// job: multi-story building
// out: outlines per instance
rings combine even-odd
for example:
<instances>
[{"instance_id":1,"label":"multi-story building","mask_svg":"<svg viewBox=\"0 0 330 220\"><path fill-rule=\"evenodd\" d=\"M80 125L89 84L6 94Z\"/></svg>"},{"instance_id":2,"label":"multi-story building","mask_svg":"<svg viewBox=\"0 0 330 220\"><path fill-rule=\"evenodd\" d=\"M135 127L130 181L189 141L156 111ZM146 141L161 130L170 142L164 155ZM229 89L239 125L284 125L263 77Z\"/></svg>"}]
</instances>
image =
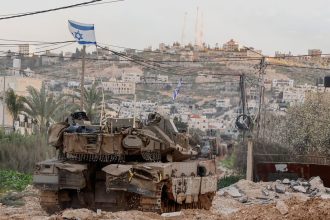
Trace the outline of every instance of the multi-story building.
<instances>
[{"instance_id":1,"label":"multi-story building","mask_svg":"<svg viewBox=\"0 0 330 220\"><path fill-rule=\"evenodd\" d=\"M141 72L123 72L121 78L122 76L122 81L127 82L132 82L137 83L141 82L141 77L142 79L143 73Z\"/></svg>"},{"instance_id":2,"label":"multi-story building","mask_svg":"<svg viewBox=\"0 0 330 220\"><path fill-rule=\"evenodd\" d=\"M239 44L232 39L231 40L224 44L223 45L223 50L226 51L238 51L239 49Z\"/></svg>"},{"instance_id":3,"label":"multi-story building","mask_svg":"<svg viewBox=\"0 0 330 220\"><path fill-rule=\"evenodd\" d=\"M291 87L291 89L294 85L294 80L290 79L286 80L280 79L273 79L272 84L273 89L275 87Z\"/></svg>"},{"instance_id":4,"label":"multi-story building","mask_svg":"<svg viewBox=\"0 0 330 220\"><path fill-rule=\"evenodd\" d=\"M309 49L308 51L308 55L315 57L320 57L322 55L322 51L319 49Z\"/></svg>"},{"instance_id":5,"label":"multi-story building","mask_svg":"<svg viewBox=\"0 0 330 220\"><path fill-rule=\"evenodd\" d=\"M19 50L19 54L23 55L24 56L28 56L29 54L29 44L21 44L17 47L19 47L18 50Z\"/></svg>"},{"instance_id":6,"label":"multi-story building","mask_svg":"<svg viewBox=\"0 0 330 220\"><path fill-rule=\"evenodd\" d=\"M305 99L305 95L306 89L302 88L292 88L290 89L286 89L283 91L283 95L282 102L293 104L303 103Z\"/></svg>"},{"instance_id":7,"label":"multi-story building","mask_svg":"<svg viewBox=\"0 0 330 220\"><path fill-rule=\"evenodd\" d=\"M188 122L188 126L191 128L195 129L199 129L203 131L206 131L208 128L208 118L207 120L206 116L196 115L198 114L193 114L191 115L190 116Z\"/></svg>"},{"instance_id":8,"label":"multi-story building","mask_svg":"<svg viewBox=\"0 0 330 220\"><path fill-rule=\"evenodd\" d=\"M144 76L144 78L143 82L152 83L167 83L168 81L168 76L164 75L159 75L161 74L156 75L152 75L150 74L146 76Z\"/></svg>"},{"instance_id":9,"label":"multi-story building","mask_svg":"<svg viewBox=\"0 0 330 220\"><path fill-rule=\"evenodd\" d=\"M115 78L111 78L108 82L102 82L103 89L107 91L110 91L115 94L134 94L135 92L135 83L131 82L127 82L116 80Z\"/></svg>"},{"instance_id":10,"label":"multi-story building","mask_svg":"<svg viewBox=\"0 0 330 220\"><path fill-rule=\"evenodd\" d=\"M27 87L30 86L34 87L39 91L42 85L42 80L35 78L26 77L14 76L7 76L5 77L0 77L0 91L6 90L6 91L10 88L14 90L17 95L22 96L26 96L27 94ZM7 126L12 132L13 124L13 120L12 116L6 107L5 108L3 108L3 104L4 104L2 99L0 99L0 116L4 115L4 121L2 121L3 117L0 117L0 124L4 124L6 128ZM1 98L3 98L3 92L1 92Z\"/></svg>"},{"instance_id":11,"label":"multi-story building","mask_svg":"<svg viewBox=\"0 0 330 220\"><path fill-rule=\"evenodd\" d=\"M290 53L285 53L278 51L275 52L275 57L280 58L284 58L293 56L292 55L290 51L288 52Z\"/></svg>"},{"instance_id":12,"label":"multi-story building","mask_svg":"<svg viewBox=\"0 0 330 220\"><path fill-rule=\"evenodd\" d=\"M25 96L27 95L27 91L26 91L28 86L31 86L37 89L38 90L40 90L43 81L41 79L29 77L13 76L6 76L5 79L3 78L5 77L0 77L0 91L3 91L4 84L4 80L5 80L5 91L6 90L10 88L14 90L16 94L21 96Z\"/></svg>"}]
</instances>

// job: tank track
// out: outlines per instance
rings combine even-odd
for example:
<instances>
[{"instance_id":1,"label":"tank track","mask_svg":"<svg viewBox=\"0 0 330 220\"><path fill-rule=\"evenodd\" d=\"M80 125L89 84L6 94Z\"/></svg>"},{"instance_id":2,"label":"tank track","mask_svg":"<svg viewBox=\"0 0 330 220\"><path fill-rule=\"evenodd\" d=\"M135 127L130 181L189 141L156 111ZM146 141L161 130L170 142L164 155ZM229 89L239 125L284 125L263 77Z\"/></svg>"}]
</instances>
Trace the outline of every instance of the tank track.
<instances>
[{"instance_id":1,"label":"tank track","mask_svg":"<svg viewBox=\"0 0 330 220\"><path fill-rule=\"evenodd\" d=\"M61 207L62 208L59 201L58 192L56 191L41 191L40 198L40 204L43 210L50 214L53 214L58 212L61 211Z\"/></svg>"},{"instance_id":2,"label":"tank track","mask_svg":"<svg viewBox=\"0 0 330 220\"><path fill-rule=\"evenodd\" d=\"M199 197L198 202L192 203L187 203L180 204L176 203L173 201L162 201L162 189L164 185L165 184L159 184L157 187L156 197L145 197L141 196L139 210L147 212L155 212L159 213L170 212L174 212L179 211L183 209L204 209L208 210L210 209L212 205L212 201L215 194L216 193L208 193L203 195L199 195Z\"/></svg>"}]
</instances>

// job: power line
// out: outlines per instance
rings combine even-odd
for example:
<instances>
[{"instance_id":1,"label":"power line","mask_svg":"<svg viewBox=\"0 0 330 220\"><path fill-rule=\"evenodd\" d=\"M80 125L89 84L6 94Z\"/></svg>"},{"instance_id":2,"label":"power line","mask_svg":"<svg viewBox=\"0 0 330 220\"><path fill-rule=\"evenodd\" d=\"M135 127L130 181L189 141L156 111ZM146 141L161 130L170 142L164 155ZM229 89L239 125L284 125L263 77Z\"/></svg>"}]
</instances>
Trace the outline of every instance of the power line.
<instances>
[{"instance_id":1,"label":"power line","mask_svg":"<svg viewBox=\"0 0 330 220\"><path fill-rule=\"evenodd\" d=\"M0 41L15 42L27 43L34 42L32 43L48 44L64 43L71 42L77 42L73 40L61 41L56 41L52 42L48 41L44 41L28 40L22 40L12 39L8 39L0 38Z\"/></svg>"},{"instance_id":2,"label":"power line","mask_svg":"<svg viewBox=\"0 0 330 220\"><path fill-rule=\"evenodd\" d=\"M37 51L33 53L41 53L49 51L55 50L66 47L73 44L75 42L71 42L69 43L68 43L64 45L53 48L47 49L48 50ZM60 55L59 57L61 57Z\"/></svg>"},{"instance_id":3,"label":"power line","mask_svg":"<svg viewBox=\"0 0 330 220\"><path fill-rule=\"evenodd\" d=\"M28 12L20 13L15 14L3 17L0 17L0 20L4 20L11 19L15 18L28 16L45 13L62 10L77 7L91 5L91 4L103 1L104 0L91 0L93 1L84 2L76 4L69 5L60 7L43 10L37 11ZM116 1L109 2L107 3L112 3L121 1L125 1L123 0L114 0Z\"/></svg>"}]
</instances>

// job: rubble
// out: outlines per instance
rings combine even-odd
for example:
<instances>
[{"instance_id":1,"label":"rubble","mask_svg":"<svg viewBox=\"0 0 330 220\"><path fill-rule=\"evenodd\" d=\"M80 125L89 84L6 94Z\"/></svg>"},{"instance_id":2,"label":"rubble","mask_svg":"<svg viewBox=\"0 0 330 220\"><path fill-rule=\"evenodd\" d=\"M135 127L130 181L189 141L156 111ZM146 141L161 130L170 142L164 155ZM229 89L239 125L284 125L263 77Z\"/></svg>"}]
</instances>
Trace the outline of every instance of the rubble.
<instances>
[{"instance_id":1,"label":"rubble","mask_svg":"<svg viewBox=\"0 0 330 220\"><path fill-rule=\"evenodd\" d=\"M248 202L248 198L245 196L244 196L240 198L239 201L239 202L244 203Z\"/></svg>"},{"instance_id":2,"label":"rubble","mask_svg":"<svg viewBox=\"0 0 330 220\"><path fill-rule=\"evenodd\" d=\"M323 182L320 177L316 176L318 177L313 177L309 180L310 188L311 190L315 190L315 189L319 190L319 192L325 193L326 191L325 186L324 188Z\"/></svg>"},{"instance_id":3,"label":"rubble","mask_svg":"<svg viewBox=\"0 0 330 220\"><path fill-rule=\"evenodd\" d=\"M231 197L235 198L240 197L242 196L238 189L235 187L229 187L225 189L224 188L224 192L229 194Z\"/></svg>"},{"instance_id":4,"label":"rubble","mask_svg":"<svg viewBox=\"0 0 330 220\"><path fill-rule=\"evenodd\" d=\"M284 179L283 179L282 183L285 184L290 184L290 180L286 178Z\"/></svg>"},{"instance_id":5,"label":"rubble","mask_svg":"<svg viewBox=\"0 0 330 220\"><path fill-rule=\"evenodd\" d=\"M165 213L161 214L161 218L162 217L165 219L182 219L183 215L182 211L178 212Z\"/></svg>"},{"instance_id":6,"label":"rubble","mask_svg":"<svg viewBox=\"0 0 330 220\"><path fill-rule=\"evenodd\" d=\"M306 193L308 191L305 189L306 188L300 185L298 185L296 186L291 187L296 191L303 193Z\"/></svg>"},{"instance_id":7,"label":"rubble","mask_svg":"<svg viewBox=\"0 0 330 220\"><path fill-rule=\"evenodd\" d=\"M316 177L307 181L302 179L298 180L290 180L289 184L285 184L277 182L254 182L245 180L241 180L234 184L218 191L213 200L211 210L183 210L179 212L166 213L161 215L155 213L136 211L107 212L102 210L93 211L85 209L67 209L60 213L50 216L42 210L39 203L38 192L33 187L29 187L24 193L24 197L25 205L21 207L13 207L0 204L0 220L17 219L50 220L75 219L85 220L94 219L138 220L165 219L173 220L178 219L190 220L197 219L218 219L222 220L235 219L330 219L330 197L329 190L325 188L320 178ZM286 193L276 193L280 187Z\"/></svg>"},{"instance_id":8,"label":"rubble","mask_svg":"<svg viewBox=\"0 0 330 220\"><path fill-rule=\"evenodd\" d=\"M262 191L263 195L268 196L269 196L269 193L267 189L262 189Z\"/></svg>"},{"instance_id":9,"label":"rubble","mask_svg":"<svg viewBox=\"0 0 330 220\"><path fill-rule=\"evenodd\" d=\"M277 201L276 205L276 209L283 215L287 214L288 213L288 209L287 205L282 201L281 200Z\"/></svg>"},{"instance_id":10,"label":"rubble","mask_svg":"<svg viewBox=\"0 0 330 220\"><path fill-rule=\"evenodd\" d=\"M285 193L286 189L286 187L284 185L280 184L276 184L275 187L275 191L278 193Z\"/></svg>"}]
</instances>

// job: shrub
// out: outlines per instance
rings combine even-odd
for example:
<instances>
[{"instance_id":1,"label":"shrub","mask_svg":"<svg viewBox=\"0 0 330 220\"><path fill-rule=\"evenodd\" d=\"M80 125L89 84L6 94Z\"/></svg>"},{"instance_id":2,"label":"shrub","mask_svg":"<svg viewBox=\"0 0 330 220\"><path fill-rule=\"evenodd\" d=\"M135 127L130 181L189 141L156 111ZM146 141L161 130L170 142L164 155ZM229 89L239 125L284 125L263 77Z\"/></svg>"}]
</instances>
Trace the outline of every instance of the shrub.
<instances>
[{"instance_id":1,"label":"shrub","mask_svg":"<svg viewBox=\"0 0 330 220\"><path fill-rule=\"evenodd\" d=\"M11 170L0 170L0 189L3 191L11 190L20 191L24 190L28 184L30 184L32 181L32 177L30 174L26 174Z\"/></svg>"},{"instance_id":2,"label":"shrub","mask_svg":"<svg viewBox=\"0 0 330 220\"><path fill-rule=\"evenodd\" d=\"M246 179L245 178L243 175L232 175L230 176L226 176L218 180L217 187L218 190L222 188L228 187L229 186L237 182L242 179Z\"/></svg>"},{"instance_id":3,"label":"shrub","mask_svg":"<svg viewBox=\"0 0 330 220\"><path fill-rule=\"evenodd\" d=\"M0 169L10 170L14 170L25 173L32 173L36 162L53 157L55 154L55 150L47 145L45 136L40 134L36 135L28 135L24 136L16 133L6 134L2 131L0 131Z\"/></svg>"}]
</instances>

